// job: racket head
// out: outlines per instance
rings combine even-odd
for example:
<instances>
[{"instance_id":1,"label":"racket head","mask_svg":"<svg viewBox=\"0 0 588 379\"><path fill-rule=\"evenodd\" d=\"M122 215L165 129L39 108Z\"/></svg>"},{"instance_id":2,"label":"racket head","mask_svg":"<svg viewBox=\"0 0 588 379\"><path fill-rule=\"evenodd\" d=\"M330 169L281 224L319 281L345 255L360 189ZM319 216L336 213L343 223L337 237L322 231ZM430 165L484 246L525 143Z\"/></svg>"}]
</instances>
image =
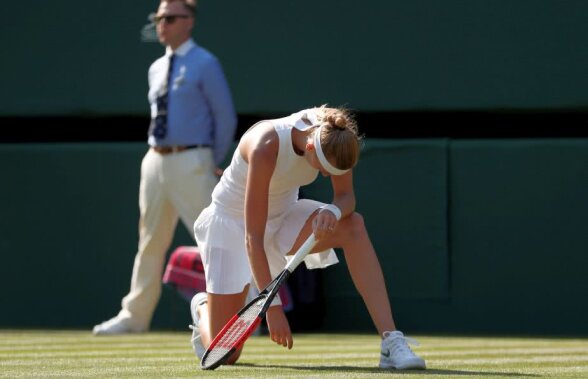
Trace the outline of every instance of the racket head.
<instances>
[{"instance_id":1,"label":"racket head","mask_svg":"<svg viewBox=\"0 0 588 379\"><path fill-rule=\"evenodd\" d=\"M213 370L224 363L236 350L240 348L259 325L267 309L265 306L268 300L268 293L263 293L254 299L243 308L234 316L229 321L217 335L210 344L202 358L200 363L200 367L205 370Z\"/></svg>"}]
</instances>

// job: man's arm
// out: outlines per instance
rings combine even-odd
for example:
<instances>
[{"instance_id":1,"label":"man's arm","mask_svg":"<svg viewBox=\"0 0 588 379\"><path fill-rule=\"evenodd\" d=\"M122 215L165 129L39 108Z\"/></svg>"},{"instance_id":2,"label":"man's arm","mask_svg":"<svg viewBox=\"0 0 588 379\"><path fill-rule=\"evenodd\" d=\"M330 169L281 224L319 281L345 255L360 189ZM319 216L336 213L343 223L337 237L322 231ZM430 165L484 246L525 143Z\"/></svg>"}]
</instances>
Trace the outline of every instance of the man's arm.
<instances>
[{"instance_id":1,"label":"man's arm","mask_svg":"<svg viewBox=\"0 0 588 379\"><path fill-rule=\"evenodd\" d=\"M203 90L207 98L212 114L214 125L214 143L213 147L214 161L217 167L220 167L234 139L237 125L237 117L229 87L221 66L217 59L212 59L204 66L203 81Z\"/></svg>"}]
</instances>

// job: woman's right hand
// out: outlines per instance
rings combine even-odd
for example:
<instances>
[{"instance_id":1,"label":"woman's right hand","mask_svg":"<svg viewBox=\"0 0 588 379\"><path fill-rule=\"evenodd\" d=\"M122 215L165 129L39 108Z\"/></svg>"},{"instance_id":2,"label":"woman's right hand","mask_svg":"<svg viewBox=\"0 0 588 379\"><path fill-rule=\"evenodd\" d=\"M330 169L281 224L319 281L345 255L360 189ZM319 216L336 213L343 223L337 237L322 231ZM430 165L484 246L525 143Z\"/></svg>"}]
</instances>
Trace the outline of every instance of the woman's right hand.
<instances>
[{"instance_id":1,"label":"woman's right hand","mask_svg":"<svg viewBox=\"0 0 588 379\"><path fill-rule=\"evenodd\" d=\"M281 305L277 306L271 306L268 310L266 317L267 322L269 330L271 340L278 344L291 349L293 345L293 340L289 324Z\"/></svg>"}]
</instances>

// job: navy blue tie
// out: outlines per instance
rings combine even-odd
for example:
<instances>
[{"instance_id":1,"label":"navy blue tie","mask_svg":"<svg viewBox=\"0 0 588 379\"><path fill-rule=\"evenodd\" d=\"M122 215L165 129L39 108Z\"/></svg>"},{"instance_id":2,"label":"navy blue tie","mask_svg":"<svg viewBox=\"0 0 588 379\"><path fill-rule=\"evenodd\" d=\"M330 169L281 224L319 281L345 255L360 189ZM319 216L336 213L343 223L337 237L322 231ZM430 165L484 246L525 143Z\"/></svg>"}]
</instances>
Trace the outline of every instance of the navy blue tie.
<instances>
[{"instance_id":1,"label":"navy blue tie","mask_svg":"<svg viewBox=\"0 0 588 379\"><path fill-rule=\"evenodd\" d=\"M169 58L169 64L166 78L163 86L159 92L156 99L156 105L157 111L156 116L152 118L148 134L153 136L157 139L165 138L167 131L167 120L169 97L169 93L171 74L175 57L173 54Z\"/></svg>"}]
</instances>

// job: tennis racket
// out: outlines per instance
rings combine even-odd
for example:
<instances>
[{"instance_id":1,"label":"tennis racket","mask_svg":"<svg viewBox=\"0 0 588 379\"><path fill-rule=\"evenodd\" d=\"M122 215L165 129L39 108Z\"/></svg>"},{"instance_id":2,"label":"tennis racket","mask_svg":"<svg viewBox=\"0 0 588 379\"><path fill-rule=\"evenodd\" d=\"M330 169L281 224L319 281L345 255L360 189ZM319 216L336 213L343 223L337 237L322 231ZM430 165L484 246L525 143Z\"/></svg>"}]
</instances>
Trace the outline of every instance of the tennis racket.
<instances>
[{"instance_id":1,"label":"tennis racket","mask_svg":"<svg viewBox=\"0 0 588 379\"><path fill-rule=\"evenodd\" d=\"M207 370L212 370L225 363L232 353L241 347L261 322L281 286L314 246L316 242L314 235L312 233L295 254L282 272L254 299L247 304L235 315L228 322L213 340L206 351L201 360L201 368Z\"/></svg>"}]
</instances>

